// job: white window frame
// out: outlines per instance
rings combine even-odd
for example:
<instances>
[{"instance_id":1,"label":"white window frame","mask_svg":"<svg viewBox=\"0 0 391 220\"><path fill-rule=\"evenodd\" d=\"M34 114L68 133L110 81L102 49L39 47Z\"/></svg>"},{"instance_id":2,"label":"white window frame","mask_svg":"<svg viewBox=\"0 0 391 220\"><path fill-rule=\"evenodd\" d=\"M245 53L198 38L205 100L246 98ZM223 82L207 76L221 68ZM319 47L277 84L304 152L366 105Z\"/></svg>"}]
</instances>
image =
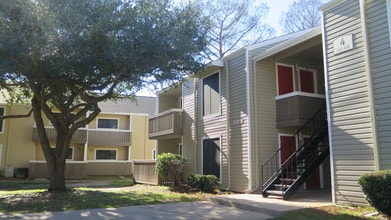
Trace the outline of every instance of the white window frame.
<instances>
[{"instance_id":1,"label":"white window frame","mask_svg":"<svg viewBox=\"0 0 391 220\"><path fill-rule=\"evenodd\" d=\"M218 179L218 183L221 184L222 184L223 174L222 166L223 168L222 159L223 155L222 144L222 137L221 135L219 136L215 136L203 137L201 140L201 174L203 174L203 170L204 162L203 160L204 156L203 148L204 140L214 139L219 138L220 154L220 168L219 170L220 174L220 178Z\"/></svg>"},{"instance_id":2,"label":"white window frame","mask_svg":"<svg viewBox=\"0 0 391 220\"><path fill-rule=\"evenodd\" d=\"M387 15L388 23L389 38L390 42L389 41L390 45L389 45L391 48L391 0L386 0Z\"/></svg>"},{"instance_id":3,"label":"white window frame","mask_svg":"<svg viewBox=\"0 0 391 220\"><path fill-rule=\"evenodd\" d=\"M220 71L216 71L218 72L214 72L205 76L201 79L201 114L203 118L206 118L218 116L222 114L222 109L221 92L221 75ZM219 80L218 85L219 83L219 108L218 112L212 114L206 115L204 115L204 91L203 86L204 82L203 81L204 79L213 75L215 74L218 74Z\"/></svg>"},{"instance_id":4,"label":"white window frame","mask_svg":"<svg viewBox=\"0 0 391 220\"><path fill-rule=\"evenodd\" d=\"M96 129L102 129L115 130L119 130L119 118L115 118L103 117L98 117L96 121ZM99 125L99 120L116 120L117 122L117 128L100 128Z\"/></svg>"},{"instance_id":5,"label":"white window frame","mask_svg":"<svg viewBox=\"0 0 391 220\"><path fill-rule=\"evenodd\" d=\"M152 159L155 160L156 160L156 149L153 149L152 152Z\"/></svg>"},{"instance_id":6,"label":"white window frame","mask_svg":"<svg viewBox=\"0 0 391 220\"><path fill-rule=\"evenodd\" d=\"M94 160L97 161L117 161L118 159L118 149L108 148L96 148L94 152ZM97 159L97 151L99 150L103 150L110 151L114 150L116 153L115 159Z\"/></svg>"},{"instance_id":7,"label":"white window frame","mask_svg":"<svg viewBox=\"0 0 391 220\"><path fill-rule=\"evenodd\" d=\"M299 91L303 93L314 94L318 94L317 76L317 71L315 69L311 69L302 67L299 67L298 70L298 77ZM302 92L301 89L301 76L300 71L302 70L312 72L313 76L314 92L315 93Z\"/></svg>"},{"instance_id":8,"label":"white window frame","mask_svg":"<svg viewBox=\"0 0 391 220\"><path fill-rule=\"evenodd\" d=\"M65 159L68 161L74 161L75 147L71 146L73 147L68 148L72 150L72 154L71 159Z\"/></svg>"},{"instance_id":9,"label":"white window frame","mask_svg":"<svg viewBox=\"0 0 391 220\"><path fill-rule=\"evenodd\" d=\"M184 155L183 152L184 154L183 149L183 145L184 144L180 143L178 145L178 154L182 156Z\"/></svg>"},{"instance_id":10,"label":"white window frame","mask_svg":"<svg viewBox=\"0 0 391 220\"><path fill-rule=\"evenodd\" d=\"M275 68L276 84L276 95L277 97L286 95L290 93L280 95L279 92L279 87L278 70L278 66L292 67L290 68L292 68L293 90L291 93L295 92L296 91L297 91L296 87L295 66L295 65L288 64L276 62L275 64Z\"/></svg>"}]
</instances>

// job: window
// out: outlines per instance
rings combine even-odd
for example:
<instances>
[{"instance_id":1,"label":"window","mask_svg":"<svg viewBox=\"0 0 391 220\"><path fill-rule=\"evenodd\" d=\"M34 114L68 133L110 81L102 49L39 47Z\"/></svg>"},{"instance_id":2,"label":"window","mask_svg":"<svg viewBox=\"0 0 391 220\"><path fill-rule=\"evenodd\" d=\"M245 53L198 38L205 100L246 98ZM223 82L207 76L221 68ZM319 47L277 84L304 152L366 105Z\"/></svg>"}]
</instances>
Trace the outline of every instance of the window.
<instances>
[{"instance_id":1,"label":"window","mask_svg":"<svg viewBox=\"0 0 391 220\"><path fill-rule=\"evenodd\" d=\"M156 160L156 149L153 149L152 152L152 159L155 160Z\"/></svg>"},{"instance_id":2,"label":"window","mask_svg":"<svg viewBox=\"0 0 391 220\"><path fill-rule=\"evenodd\" d=\"M113 119L99 118L98 121L98 128L113 129L118 129L118 119Z\"/></svg>"},{"instance_id":3,"label":"window","mask_svg":"<svg viewBox=\"0 0 391 220\"><path fill-rule=\"evenodd\" d=\"M4 132L3 126L4 124L3 120L0 120L0 133ZM5 108L1 107L0 108L0 116L4 116L5 114Z\"/></svg>"},{"instance_id":4,"label":"window","mask_svg":"<svg viewBox=\"0 0 391 220\"><path fill-rule=\"evenodd\" d=\"M96 150L95 155L95 159L98 160L116 160L117 158L117 150L112 150L102 149L98 149L100 150Z\"/></svg>"},{"instance_id":5,"label":"window","mask_svg":"<svg viewBox=\"0 0 391 220\"><path fill-rule=\"evenodd\" d=\"M220 99L219 72L204 78L202 81L202 88L203 98L202 102L203 106L203 116L205 116L219 113L220 111Z\"/></svg>"},{"instance_id":6,"label":"window","mask_svg":"<svg viewBox=\"0 0 391 220\"><path fill-rule=\"evenodd\" d=\"M299 69L299 80L300 84L299 84L301 93L302 92L312 93L316 93L316 84L316 80L315 75L316 77L315 71L311 70Z\"/></svg>"},{"instance_id":7,"label":"window","mask_svg":"<svg viewBox=\"0 0 391 220\"><path fill-rule=\"evenodd\" d=\"M178 154L182 156L183 156L183 145L182 144L178 144Z\"/></svg>"},{"instance_id":8,"label":"window","mask_svg":"<svg viewBox=\"0 0 391 220\"><path fill-rule=\"evenodd\" d=\"M66 160L74 160L74 148L72 147L70 148L69 148L67 153Z\"/></svg>"},{"instance_id":9,"label":"window","mask_svg":"<svg viewBox=\"0 0 391 220\"><path fill-rule=\"evenodd\" d=\"M293 66L288 65L284 65L278 64L277 67L277 77L278 85L277 83L278 89L278 95L282 95L293 92L295 90L294 87L294 70Z\"/></svg>"},{"instance_id":10,"label":"window","mask_svg":"<svg viewBox=\"0 0 391 220\"><path fill-rule=\"evenodd\" d=\"M220 179L220 166L221 162L220 145L220 138L215 138L211 139L204 139L203 142L203 174L206 175L211 174L209 175L214 175L218 178Z\"/></svg>"}]
</instances>

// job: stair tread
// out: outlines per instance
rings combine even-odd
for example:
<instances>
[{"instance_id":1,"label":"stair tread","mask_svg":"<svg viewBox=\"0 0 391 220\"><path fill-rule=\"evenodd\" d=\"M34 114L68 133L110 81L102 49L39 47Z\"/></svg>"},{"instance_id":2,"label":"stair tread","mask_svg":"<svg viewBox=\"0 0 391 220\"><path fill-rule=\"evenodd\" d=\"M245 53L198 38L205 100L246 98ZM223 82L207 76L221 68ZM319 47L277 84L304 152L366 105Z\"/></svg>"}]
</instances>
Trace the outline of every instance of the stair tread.
<instances>
[{"instance_id":1,"label":"stair tread","mask_svg":"<svg viewBox=\"0 0 391 220\"><path fill-rule=\"evenodd\" d=\"M266 193L274 195L281 195L281 197L284 193L284 191L278 190L266 190Z\"/></svg>"}]
</instances>

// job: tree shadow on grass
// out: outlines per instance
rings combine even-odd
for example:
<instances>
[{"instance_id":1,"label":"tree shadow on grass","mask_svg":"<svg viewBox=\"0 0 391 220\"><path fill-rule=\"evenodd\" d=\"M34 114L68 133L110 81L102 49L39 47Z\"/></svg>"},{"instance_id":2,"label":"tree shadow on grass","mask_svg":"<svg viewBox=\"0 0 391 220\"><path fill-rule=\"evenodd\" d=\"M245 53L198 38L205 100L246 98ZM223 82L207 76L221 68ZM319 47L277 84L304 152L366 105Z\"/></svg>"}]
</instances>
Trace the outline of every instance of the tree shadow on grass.
<instances>
[{"instance_id":1,"label":"tree shadow on grass","mask_svg":"<svg viewBox=\"0 0 391 220\"><path fill-rule=\"evenodd\" d=\"M57 211L88 209L99 208L113 208L138 205L155 204L165 202L176 202L187 201L187 197L179 195L171 195L148 192L139 193L136 191L116 191L110 192L87 190L78 190L74 189L64 193L54 192L43 192L23 194L12 194L0 196L0 212L7 213L32 213L48 211L52 212Z\"/></svg>"}]
</instances>

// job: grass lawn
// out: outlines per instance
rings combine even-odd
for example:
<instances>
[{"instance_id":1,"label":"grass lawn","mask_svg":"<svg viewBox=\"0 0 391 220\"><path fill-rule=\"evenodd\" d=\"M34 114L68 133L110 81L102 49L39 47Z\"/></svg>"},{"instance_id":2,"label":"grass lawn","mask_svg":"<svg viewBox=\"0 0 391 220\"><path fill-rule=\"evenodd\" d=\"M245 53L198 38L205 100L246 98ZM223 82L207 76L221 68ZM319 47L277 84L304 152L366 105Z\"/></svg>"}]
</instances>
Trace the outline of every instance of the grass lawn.
<instances>
[{"instance_id":1,"label":"grass lawn","mask_svg":"<svg viewBox=\"0 0 391 220\"><path fill-rule=\"evenodd\" d=\"M9 214L14 213L32 213L50 211L60 211L99 208L110 208L139 205L163 203L176 202L184 202L204 200L207 194L197 193L183 193L171 191L168 187L158 186L134 185L129 179L121 180L97 180L86 182L75 182L67 184L69 191L62 193L53 193L47 192L48 182L26 181L0 181L0 212Z\"/></svg>"}]
</instances>

